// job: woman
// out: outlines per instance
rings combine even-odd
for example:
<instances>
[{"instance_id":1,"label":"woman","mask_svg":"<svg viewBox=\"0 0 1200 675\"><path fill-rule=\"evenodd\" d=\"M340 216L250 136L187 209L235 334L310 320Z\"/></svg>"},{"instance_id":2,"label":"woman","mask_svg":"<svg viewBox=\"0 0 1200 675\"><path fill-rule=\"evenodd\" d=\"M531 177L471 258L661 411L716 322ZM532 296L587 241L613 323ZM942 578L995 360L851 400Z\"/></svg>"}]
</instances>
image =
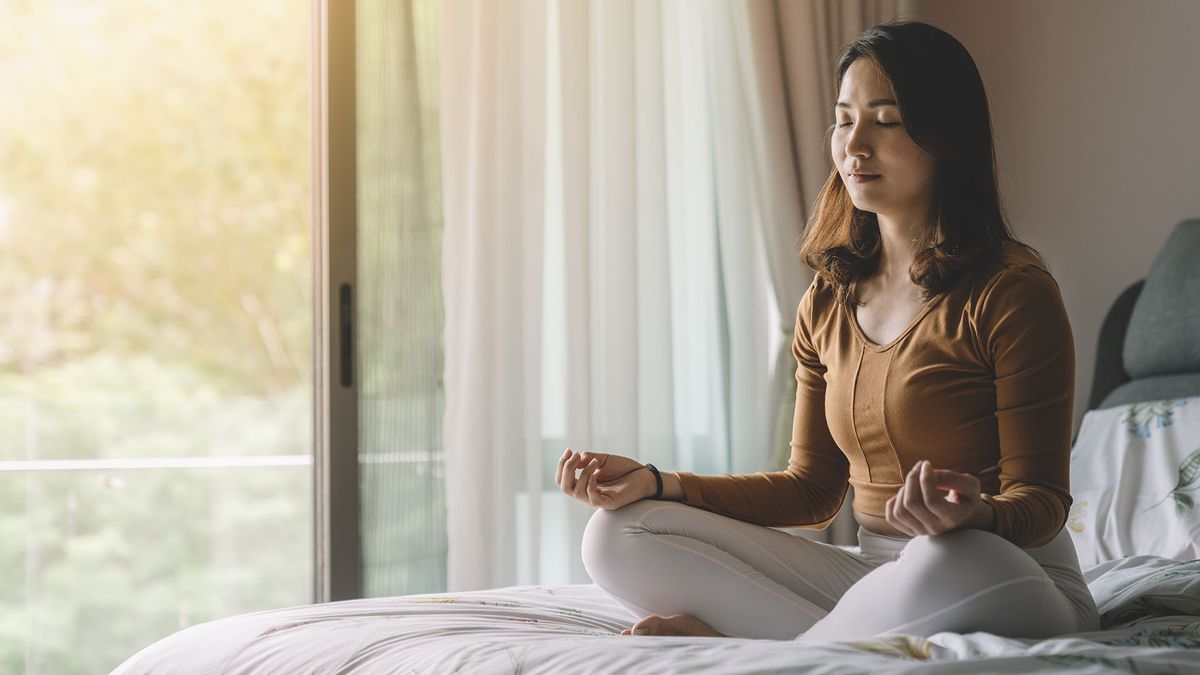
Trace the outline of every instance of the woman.
<instances>
[{"instance_id":1,"label":"woman","mask_svg":"<svg viewBox=\"0 0 1200 675\"><path fill-rule=\"evenodd\" d=\"M594 581L642 619L623 634L737 636L810 642L864 638L886 633L986 632L1031 639L1098 629L1098 614L1064 526L1071 502L1068 485L1074 370L1073 337L1057 284L1036 252L1013 238L1000 209L987 98L973 59L955 38L927 24L899 20L867 30L845 49L837 67L836 123L830 130L833 170L807 226L800 257L818 272L798 306L793 343L797 388L790 461L784 471L712 476L666 472L619 455L565 451L555 478L563 491L598 509L584 531L583 560ZM790 535L773 527L825 528L836 515L851 484L860 547L847 549Z\"/></svg>"}]
</instances>

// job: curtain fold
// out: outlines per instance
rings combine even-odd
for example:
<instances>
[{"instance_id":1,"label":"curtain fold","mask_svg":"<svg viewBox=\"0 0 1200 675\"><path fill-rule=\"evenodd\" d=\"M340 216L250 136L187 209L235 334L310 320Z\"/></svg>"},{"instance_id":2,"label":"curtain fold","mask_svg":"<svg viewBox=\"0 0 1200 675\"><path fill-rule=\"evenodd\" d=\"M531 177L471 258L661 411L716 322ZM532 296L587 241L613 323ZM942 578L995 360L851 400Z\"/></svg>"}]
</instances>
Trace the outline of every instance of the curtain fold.
<instances>
[{"instance_id":1,"label":"curtain fold","mask_svg":"<svg viewBox=\"0 0 1200 675\"><path fill-rule=\"evenodd\" d=\"M514 493L540 481L541 259L544 182L545 4L539 0L511 0L505 3L447 2L443 4L441 114L443 157L443 272L446 406L443 422L448 540L447 590L511 585L517 566L514 534L518 522ZM537 510L528 516L535 531L539 528Z\"/></svg>"},{"instance_id":2,"label":"curtain fold","mask_svg":"<svg viewBox=\"0 0 1200 675\"><path fill-rule=\"evenodd\" d=\"M795 365L790 350L795 308L812 274L795 258L806 212L805 185L822 183L830 167L823 131L832 120L832 60L843 39L834 27L857 34L868 14L843 15L847 3L704 0L559 0L499 3L446 0L442 25L442 99L446 377L445 451L448 528L448 591L531 583L589 583L579 555L580 536L593 510L559 492L552 474L565 447L623 454L670 470L741 473L783 468L786 458ZM827 80L809 83L824 68Z\"/></svg>"}]
</instances>

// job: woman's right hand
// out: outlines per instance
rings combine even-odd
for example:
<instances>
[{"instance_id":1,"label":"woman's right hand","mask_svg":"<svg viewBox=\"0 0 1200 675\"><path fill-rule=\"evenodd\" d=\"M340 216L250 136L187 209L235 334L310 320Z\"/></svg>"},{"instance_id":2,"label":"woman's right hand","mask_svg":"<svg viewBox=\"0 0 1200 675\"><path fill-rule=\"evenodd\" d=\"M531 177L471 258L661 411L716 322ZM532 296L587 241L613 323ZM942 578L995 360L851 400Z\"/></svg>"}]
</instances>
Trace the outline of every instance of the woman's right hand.
<instances>
[{"instance_id":1,"label":"woman's right hand","mask_svg":"<svg viewBox=\"0 0 1200 675\"><path fill-rule=\"evenodd\" d=\"M555 480L564 493L592 507L614 510L654 494L657 485L653 475L641 462L619 455L585 451L577 453L568 447L558 462ZM583 469L577 479L576 469Z\"/></svg>"}]
</instances>

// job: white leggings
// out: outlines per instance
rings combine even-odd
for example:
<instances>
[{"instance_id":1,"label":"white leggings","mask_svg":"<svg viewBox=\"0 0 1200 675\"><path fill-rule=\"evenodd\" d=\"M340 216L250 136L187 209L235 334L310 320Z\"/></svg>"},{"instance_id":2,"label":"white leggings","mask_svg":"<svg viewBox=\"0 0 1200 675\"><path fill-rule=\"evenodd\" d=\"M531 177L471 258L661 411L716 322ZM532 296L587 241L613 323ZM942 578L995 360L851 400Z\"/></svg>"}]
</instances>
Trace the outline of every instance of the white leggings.
<instances>
[{"instance_id":1,"label":"white leggings","mask_svg":"<svg viewBox=\"0 0 1200 675\"><path fill-rule=\"evenodd\" d=\"M885 536L858 528L859 547L844 548L731 518L677 502L644 499L616 510L597 509L586 526L582 547L582 560L593 581L638 617L687 613L728 637L824 642L868 638L890 632L927 637L941 631L968 632L983 631L1007 637L1042 638L1100 629L1096 605L1081 575L1075 549L1065 528L1048 545L1023 549L993 533L972 529L910 539Z\"/></svg>"}]
</instances>

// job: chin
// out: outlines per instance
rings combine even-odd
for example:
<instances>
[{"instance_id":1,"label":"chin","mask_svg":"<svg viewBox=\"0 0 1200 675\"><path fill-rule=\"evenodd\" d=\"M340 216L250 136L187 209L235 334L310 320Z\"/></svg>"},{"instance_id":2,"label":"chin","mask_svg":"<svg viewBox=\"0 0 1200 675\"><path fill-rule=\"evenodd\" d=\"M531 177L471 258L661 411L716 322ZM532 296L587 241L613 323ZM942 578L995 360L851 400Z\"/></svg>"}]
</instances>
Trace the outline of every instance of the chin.
<instances>
[{"instance_id":1,"label":"chin","mask_svg":"<svg viewBox=\"0 0 1200 675\"><path fill-rule=\"evenodd\" d=\"M871 203L863 203L858 201L852 200L853 206L860 211L874 213L878 213L878 205Z\"/></svg>"}]
</instances>

